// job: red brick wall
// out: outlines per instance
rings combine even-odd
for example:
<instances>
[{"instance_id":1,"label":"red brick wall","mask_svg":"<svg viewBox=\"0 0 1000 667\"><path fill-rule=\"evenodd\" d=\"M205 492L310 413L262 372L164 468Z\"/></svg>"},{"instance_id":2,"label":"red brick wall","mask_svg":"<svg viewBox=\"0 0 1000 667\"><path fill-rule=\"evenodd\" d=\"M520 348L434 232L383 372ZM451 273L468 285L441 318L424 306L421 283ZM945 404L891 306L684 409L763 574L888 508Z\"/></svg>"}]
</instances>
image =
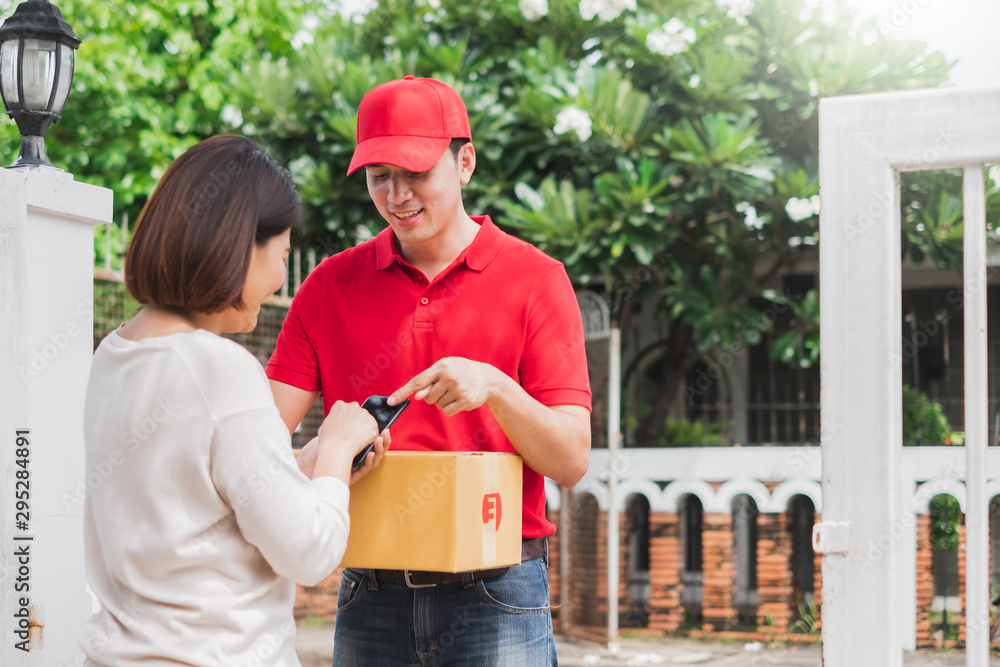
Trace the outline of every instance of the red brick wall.
<instances>
[{"instance_id":1,"label":"red brick wall","mask_svg":"<svg viewBox=\"0 0 1000 667\"><path fill-rule=\"evenodd\" d=\"M768 626L780 633L787 632L792 615L791 605L794 597L792 589L792 575L790 567L792 552L792 546L785 513L779 514L758 514L757 571L758 602L757 617L758 628Z\"/></svg>"},{"instance_id":2,"label":"red brick wall","mask_svg":"<svg viewBox=\"0 0 1000 667\"><path fill-rule=\"evenodd\" d=\"M683 629L684 611L681 601L683 554L679 515L674 512L651 511L650 516L650 561L651 597L649 605L649 629L661 633L677 633ZM758 621L763 629L768 616L774 621L773 629L778 636L786 634L798 609L793 609L790 569L791 545L786 514L760 514L758 520ZM704 586L703 591L703 629L715 633L731 629L736 620L733 598L736 570L731 515L727 513L705 513L703 527ZM574 629L577 635L598 637L605 631L607 610L606 551L606 517L602 511L595 517L587 515L589 521L596 519L597 553L578 554L578 563L590 563L587 571L574 571L580 582L572 586L577 620ZM918 541L918 640L927 645L930 639L929 610L934 585L930 577L929 516L923 514L917 519ZM316 587L298 587L295 609L296 618L316 617L334 621L341 570L338 570ZM560 606L563 584L560 580L561 532L558 525L559 512L549 511L548 518L557 528L557 533L550 541L550 566L548 571L553 609L553 623L557 633L565 630ZM627 514L622 513L620 604L626 605ZM821 556L816 554L815 591L817 607L821 605L822 574ZM786 638L797 639L802 635L787 635ZM964 553L964 534L960 538ZM963 557L959 566L964 573Z\"/></svg>"},{"instance_id":3,"label":"red brick wall","mask_svg":"<svg viewBox=\"0 0 1000 667\"><path fill-rule=\"evenodd\" d=\"M932 644L932 635L930 617L930 611L934 593L934 585L932 571L932 552L930 538L931 519L929 513L923 513L916 516L917 545L916 566L916 640L918 646L928 646Z\"/></svg>"},{"instance_id":4,"label":"red brick wall","mask_svg":"<svg viewBox=\"0 0 1000 667\"><path fill-rule=\"evenodd\" d=\"M916 642L918 647L936 647L945 644L934 638L940 627L931 625L931 607L934 595L934 585L932 564L933 560L931 541L931 519L929 511L916 516L917 538L916 579ZM949 613L948 619L949 625L958 625L958 643L965 642L965 609L966 605L965 574L965 528L963 515L958 526L958 566L960 611L956 613Z\"/></svg>"},{"instance_id":5,"label":"red brick wall","mask_svg":"<svg viewBox=\"0 0 1000 667\"><path fill-rule=\"evenodd\" d=\"M728 513L704 513L703 533L703 563L704 567L703 590L703 630L727 630L735 625L737 614L733 604L736 568L732 527L732 516Z\"/></svg>"},{"instance_id":6,"label":"red brick wall","mask_svg":"<svg viewBox=\"0 0 1000 667\"><path fill-rule=\"evenodd\" d=\"M650 582L651 588L649 608L650 612L649 628L671 634L679 630L684 618L684 612L681 602L681 583L680 576L684 565L683 546L680 536L679 518L678 513L650 511Z\"/></svg>"},{"instance_id":7,"label":"red brick wall","mask_svg":"<svg viewBox=\"0 0 1000 667\"><path fill-rule=\"evenodd\" d=\"M953 616L949 613L949 623L954 623L958 624L959 630L958 638L960 643L966 641L965 626L966 594L965 578L966 568L965 516L963 513L961 522L957 525L958 537L958 568L959 594L961 611Z\"/></svg>"}]
</instances>

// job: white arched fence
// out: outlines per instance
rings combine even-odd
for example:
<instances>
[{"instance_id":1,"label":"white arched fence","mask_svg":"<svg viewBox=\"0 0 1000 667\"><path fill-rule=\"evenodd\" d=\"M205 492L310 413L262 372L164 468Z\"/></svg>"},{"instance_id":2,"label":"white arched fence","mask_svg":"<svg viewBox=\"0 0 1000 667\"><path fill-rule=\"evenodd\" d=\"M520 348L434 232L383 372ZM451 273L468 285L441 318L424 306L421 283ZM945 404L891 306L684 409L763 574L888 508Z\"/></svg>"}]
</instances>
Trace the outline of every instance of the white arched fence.
<instances>
[{"instance_id":1,"label":"white arched fence","mask_svg":"<svg viewBox=\"0 0 1000 667\"><path fill-rule=\"evenodd\" d=\"M732 501L739 495L749 495L763 514L786 512L793 497L802 496L809 498L818 514L827 520L822 474L822 448L813 447L670 448L626 448L619 451L618 512L622 511L627 499L636 495L644 497L653 512L680 512L683 498L697 496L705 512L732 513ZM963 512L968 510L968 493L965 481L965 449L957 446L921 447L901 447L899 483L899 505L903 510L896 521L886 526L877 538L857 552L854 568L864 570L876 563L869 556L873 543L882 553L884 545L899 552L899 568L895 575L901 592L897 607L901 648L916 649L916 617L917 539L915 515L928 512L928 503L935 496L945 494L956 497ZM590 471L574 489L575 497L592 496L600 512L607 513L610 505L607 477L608 449L592 450ZM986 483L986 502L1000 495L1000 446L986 451L984 468L991 474ZM546 494L549 511L559 511L562 507L562 489L554 482L546 479ZM824 616L828 606L824 595Z\"/></svg>"}]
</instances>

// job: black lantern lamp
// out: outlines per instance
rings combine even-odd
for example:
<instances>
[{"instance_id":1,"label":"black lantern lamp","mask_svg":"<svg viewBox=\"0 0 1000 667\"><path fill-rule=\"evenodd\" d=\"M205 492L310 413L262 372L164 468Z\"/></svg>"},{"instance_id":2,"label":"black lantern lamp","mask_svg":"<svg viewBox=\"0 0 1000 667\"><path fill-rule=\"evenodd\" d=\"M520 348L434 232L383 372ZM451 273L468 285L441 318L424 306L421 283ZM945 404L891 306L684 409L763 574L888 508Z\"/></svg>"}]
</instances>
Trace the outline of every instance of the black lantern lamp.
<instances>
[{"instance_id":1,"label":"black lantern lamp","mask_svg":"<svg viewBox=\"0 0 1000 667\"><path fill-rule=\"evenodd\" d=\"M0 93L8 115L15 120L22 137L19 156L11 167L51 166L46 155L44 139L50 125L59 119L70 92L74 71L75 50L82 42L63 19L59 9L46 0L27 0L18 6L14 14L0 26Z\"/></svg>"}]
</instances>

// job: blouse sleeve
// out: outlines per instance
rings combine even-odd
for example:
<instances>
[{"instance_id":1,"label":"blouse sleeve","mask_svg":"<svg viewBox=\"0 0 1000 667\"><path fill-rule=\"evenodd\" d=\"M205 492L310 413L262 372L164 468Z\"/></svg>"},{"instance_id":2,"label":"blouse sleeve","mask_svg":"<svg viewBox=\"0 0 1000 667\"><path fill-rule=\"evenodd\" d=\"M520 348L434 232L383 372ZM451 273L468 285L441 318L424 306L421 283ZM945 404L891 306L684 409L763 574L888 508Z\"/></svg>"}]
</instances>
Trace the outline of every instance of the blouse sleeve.
<instances>
[{"instance_id":1,"label":"blouse sleeve","mask_svg":"<svg viewBox=\"0 0 1000 667\"><path fill-rule=\"evenodd\" d=\"M276 573L305 585L314 585L330 574L338 565L345 551L349 528L349 489L343 481L330 476L310 480L299 470L290 445L288 431L275 408L258 408L232 415L217 423L211 446L211 475L218 492L233 509L237 523L245 539L257 548Z\"/></svg>"}]
</instances>

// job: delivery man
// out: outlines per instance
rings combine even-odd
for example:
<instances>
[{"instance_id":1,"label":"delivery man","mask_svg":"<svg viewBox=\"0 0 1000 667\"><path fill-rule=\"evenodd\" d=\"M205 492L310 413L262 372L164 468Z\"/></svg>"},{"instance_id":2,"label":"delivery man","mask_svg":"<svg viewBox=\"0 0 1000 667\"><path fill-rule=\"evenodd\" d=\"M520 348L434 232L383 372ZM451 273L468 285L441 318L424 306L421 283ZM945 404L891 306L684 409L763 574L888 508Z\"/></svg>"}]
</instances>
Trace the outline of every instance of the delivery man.
<instances>
[{"instance_id":1,"label":"delivery man","mask_svg":"<svg viewBox=\"0 0 1000 667\"><path fill-rule=\"evenodd\" d=\"M502 232L488 216L470 217L463 206L462 189L471 179L477 162L466 105L454 90L440 81L409 76L374 87L359 104L356 148L347 174L364 167L369 195L388 226L373 239L325 260L305 281L293 301L267 369L278 408L291 431L321 393L326 410L337 400L360 401L370 394L391 394L390 404L411 397L412 404L392 429L394 449L425 451L486 451L518 453L523 459L522 565L459 574L346 569L341 580L333 664L397 667L410 664L532 666L556 664L547 575L547 537L555 532L545 515L544 476L568 487L579 482L589 466L591 399L580 311L564 267L532 246Z\"/></svg>"}]
</instances>

